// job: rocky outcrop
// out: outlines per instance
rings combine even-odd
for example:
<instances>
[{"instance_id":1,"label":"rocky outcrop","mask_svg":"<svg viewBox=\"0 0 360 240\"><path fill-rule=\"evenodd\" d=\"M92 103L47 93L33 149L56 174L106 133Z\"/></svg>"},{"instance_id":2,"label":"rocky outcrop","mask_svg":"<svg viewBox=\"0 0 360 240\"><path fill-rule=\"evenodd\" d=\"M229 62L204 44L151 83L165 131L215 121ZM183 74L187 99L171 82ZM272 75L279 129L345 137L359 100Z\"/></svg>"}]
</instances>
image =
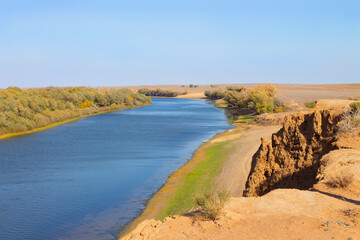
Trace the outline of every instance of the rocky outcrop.
<instances>
[{"instance_id":1,"label":"rocky outcrop","mask_svg":"<svg viewBox=\"0 0 360 240\"><path fill-rule=\"evenodd\" d=\"M276 188L288 188L307 189L313 186L317 182L316 177L322 156L337 148L336 141L336 137L337 125L341 117L341 111L329 110L321 110L308 113L298 113L284 117L283 127L277 133L273 134L271 144L266 139L262 139L261 146L253 157L251 169L246 185L244 196L248 197L253 196L261 196Z\"/></svg>"}]
</instances>

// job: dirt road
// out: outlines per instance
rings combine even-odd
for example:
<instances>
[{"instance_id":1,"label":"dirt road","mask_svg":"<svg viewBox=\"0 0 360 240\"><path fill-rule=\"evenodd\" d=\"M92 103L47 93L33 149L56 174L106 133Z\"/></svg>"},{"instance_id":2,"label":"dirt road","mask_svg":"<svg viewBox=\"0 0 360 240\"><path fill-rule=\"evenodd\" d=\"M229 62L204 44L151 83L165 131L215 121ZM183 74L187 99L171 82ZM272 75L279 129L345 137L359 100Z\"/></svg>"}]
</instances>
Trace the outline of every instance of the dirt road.
<instances>
[{"instance_id":1,"label":"dirt road","mask_svg":"<svg viewBox=\"0 0 360 240\"><path fill-rule=\"evenodd\" d=\"M280 129L280 126L252 126L246 130L241 131L241 135L235 139L230 142L229 146L230 154L226 161L220 174L217 180L217 187L219 190L224 189L230 191L233 197L242 196L242 193L245 187L245 185L251 166L252 157L259 147L260 145L260 138L263 137L270 139L272 134L276 132Z\"/></svg>"}]
</instances>

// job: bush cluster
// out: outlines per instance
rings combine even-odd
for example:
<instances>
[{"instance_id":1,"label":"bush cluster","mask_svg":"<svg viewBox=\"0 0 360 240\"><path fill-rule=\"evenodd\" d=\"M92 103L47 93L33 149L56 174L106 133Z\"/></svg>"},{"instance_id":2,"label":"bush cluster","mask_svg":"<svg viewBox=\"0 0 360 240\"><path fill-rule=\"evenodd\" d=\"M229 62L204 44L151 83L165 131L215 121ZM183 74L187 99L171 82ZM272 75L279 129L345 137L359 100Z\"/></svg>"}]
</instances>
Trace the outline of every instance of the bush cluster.
<instances>
[{"instance_id":1,"label":"bush cluster","mask_svg":"<svg viewBox=\"0 0 360 240\"><path fill-rule=\"evenodd\" d=\"M127 89L96 89L81 87L76 87L58 88L52 87L37 89L29 89L25 90L15 87L8 87L10 88L0 90L0 135L7 133L20 132L46 126L52 123L98 112L117 107L124 106L140 105L146 103L151 103L151 99L145 96L131 91Z\"/></svg>"},{"instance_id":2,"label":"bush cluster","mask_svg":"<svg viewBox=\"0 0 360 240\"><path fill-rule=\"evenodd\" d=\"M261 84L256 87L252 89L247 91L244 87L229 87L230 91L225 91L223 98L229 107L235 108L239 108L248 109L253 111L259 114L263 113L276 112L282 112L286 110L285 106L280 100L275 97L276 91L276 87L271 84L261 85Z\"/></svg>"},{"instance_id":3,"label":"bush cluster","mask_svg":"<svg viewBox=\"0 0 360 240\"><path fill-rule=\"evenodd\" d=\"M311 108L315 108L316 104L316 101L311 101L313 102L306 102L304 103L305 107L309 108L313 109Z\"/></svg>"},{"instance_id":4,"label":"bush cluster","mask_svg":"<svg viewBox=\"0 0 360 240\"><path fill-rule=\"evenodd\" d=\"M154 96L171 97L175 97L181 94L177 91L172 90L154 89L143 88L138 90L138 93L143 94L147 96Z\"/></svg>"},{"instance_id":5,"label":"bush cluster","mask_svg":"<svg viewBox=\"0 0 360 240\"><path fill-rule=\"evenodd\" d=\"M354 102L350 104L350 109L352 113L355 113L360 112L360 102Z\"/></svg>"},{"instance_id":6,"label":"bush cluster","mask_svg":"<svg viewBox=\"0 0 360 240\"><path fill-rule=\"evenodd\" d=\"M224 91L219 89L217 90L206 90L204 93L207 98L212 100L216 100L224 98L226 91Z\"/></svg>"},{"instance_id":7,"label":"bush cluster","mask_svg":"<svg viewBox=\"0 0 360 240\"><path fill-rule=\"evenodd\" d=\"M231 86L226 88L228 89L226 90L231 91L242 92L246 90L246 88L245 87L241 87Z\"/></svg>"},{"instance_id":8,"label":"bush cluster","mask_svg":"<svg viewBox=\"0 0 360 240\"><path fill-rule=\"evenodd\" d=\"M359 134L359 132L356 128L360 127L360 111L354 111L353 109L349 112L345 112L342 116L342 118L338 125L338 133L341 134L346 133L350 133L353 135Z\"/></svg>"},{"instance_id":9,"label":"bush cluster","mask_svg":"<svg viewBox=\"0 0 360 240\"><path fill-rule=\"evenodd\" d=\"M276 87L271 84L260 85L255 88L247 91L246 88L233 86L228 87L226 91L220 90L212 90L205 91L205 96L212 100L224 99L228 106L232 108L237 108L248 109L253 111L259 114L263 113L276 112L281 112L286 111L286 107L280 100L275 97L276 91Z\"/></svg>"}]
</instances>

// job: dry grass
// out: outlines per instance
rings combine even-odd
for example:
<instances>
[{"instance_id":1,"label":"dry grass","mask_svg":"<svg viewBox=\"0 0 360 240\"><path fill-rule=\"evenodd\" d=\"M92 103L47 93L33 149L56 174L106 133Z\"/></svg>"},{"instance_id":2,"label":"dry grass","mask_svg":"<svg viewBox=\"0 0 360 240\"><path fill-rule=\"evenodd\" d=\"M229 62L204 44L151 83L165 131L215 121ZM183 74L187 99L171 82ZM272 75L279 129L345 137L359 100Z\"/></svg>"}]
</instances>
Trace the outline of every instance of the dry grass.
<instances>
[{"instance_id":1,"label":"dry grass","mask_svg":"<svg viewBox=\"0 0 360 240\"><path fill-rule=\"evenodd\" d=\"M360 133L357 130L358 127L360 127L360 111L356 111L358 112L348 112L344 113L342 119L339 123L338 128L338 133L341 134L351 132L352 135L356 135Z\"/></svg>"},{"instance_id":2,"label":"dry grass","mask_svg":"<svg viewBox=\"0 0 360 240\"><path fill-rule=\"evenodd\" d=\"M351 208L349 209L343 210L343 213L346 218L351 221L352 225L356 226L355 227L359 225L360 223L360 208Z\"/></svg>"},{"instance_id":3,"label":"dry grass","mask_svg":"<svg viewBox=\"0 0 360 240\"><path fill-rule=\"evenodd\" d=\"M340 174L340 175L332 177L327 183L327 185L333 188L345 188L349 185L350 185L353 180L353 176L351 175Z\"/></svg>"},{"instance_id":4,"label":"dry grass","mask_svg":"<svg viewBox=\"0 0 360 240\"><path fill-rule=\"evenodd\" d=\"M222 190L224 191L216 192L210 192L203 195L197 196L195 199L195 204L200 207L202 208L204 214L208 219L215 220L217 219L221 211L225 204L230 198L230 194L228 191Z\"/></svg>"},{"instance_id":5,"label":"dry grass","mask_svg":"<svg viewBox=\"0 0 360 240\"><path fill-rule=\"evenodd\" d=\"M347 209L343 211L344 215L351 218L355 218L360 217L360 208L355 208L351 209Z\"/></svg>"}]
</instances>

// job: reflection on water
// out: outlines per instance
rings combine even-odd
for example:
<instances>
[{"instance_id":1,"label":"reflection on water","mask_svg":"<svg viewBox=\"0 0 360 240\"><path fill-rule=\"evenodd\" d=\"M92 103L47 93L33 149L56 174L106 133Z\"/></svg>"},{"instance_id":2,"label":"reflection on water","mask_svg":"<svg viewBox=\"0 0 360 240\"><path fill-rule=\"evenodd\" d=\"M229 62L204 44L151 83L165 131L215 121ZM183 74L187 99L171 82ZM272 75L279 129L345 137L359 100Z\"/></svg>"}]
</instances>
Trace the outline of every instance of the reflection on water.
<instances>
[{"instance_id":1,"label":"reflection on water","mask_svg":"<svg viewBox=\"0 0 360 240\"><path fill-rule=\"evenodd\" d=\"M149 106L89 117L48 130L33 134L0 141L0 239L113 239L121 226L136 216L143 207L141 203L162 185L169 174L185 163L192 153L204 140L208 140L217 133L229 129L224 112L212 106L205 101L184 99L162 99L153 99L153 104Z\"/></svg>"}]
</instances>

